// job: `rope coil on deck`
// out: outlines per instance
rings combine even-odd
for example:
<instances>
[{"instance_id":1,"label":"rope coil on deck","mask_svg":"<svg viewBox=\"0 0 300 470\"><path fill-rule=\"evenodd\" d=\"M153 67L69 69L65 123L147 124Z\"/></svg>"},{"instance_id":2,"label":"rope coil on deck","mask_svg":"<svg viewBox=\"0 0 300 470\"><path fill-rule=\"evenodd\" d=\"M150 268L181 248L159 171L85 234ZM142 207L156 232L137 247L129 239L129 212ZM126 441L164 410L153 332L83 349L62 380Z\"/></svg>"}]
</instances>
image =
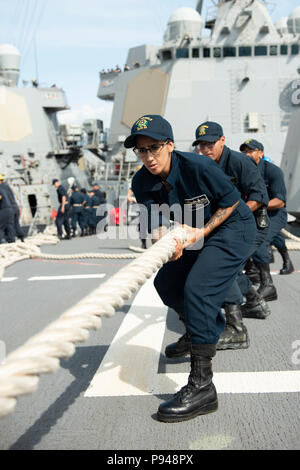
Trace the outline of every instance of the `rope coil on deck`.
<instances>
[{"instance_id":1,"label":"rope coil on deck","mask_svg":"<svg viewBox=\"0 0 300 470\"><path fill-rule=\"evenodd\" d=\"M93 253L80 253L67 255L59 254L50 254L42 253L39 247L44 244L56 244L60 242L56 235L56 228L49 225L43 233L36 235L25 240L25 243L17 241L16 243L0 245L0 282L3 277L5 269L15 263L23 260L36 258L52 260L93 259L133 259L138 257L140 252L145 251L136 247L129 247L130 250L137 252L137 254L129 253L125 254ZM281 232L286 238L291 239L286 241L286 245L289 250L300 250L300 237L296 237L286 230L282 228Z\"/></svg>"},{"instance_id":2,"label":"rope coil on deck","mask_svg":"<svg viewBox=\"0 0 300 470\"><path fill-rule=\"evenodd\" d=\"M36 258L54 260L60 259L61 260L84 259L133 259L138 257L140 253L145 251L135 247L129 247L130 250L136 252L136 254L132 253L119 254L99 253L83 253L66 255L60 254L48 254L42 253L39 247L44 244L49 245L54 244L58 244L59 240L56 235L56 229L53 227L48 227L44 232L28 238L24 242L18 241L14 243L0 245L0 282L3 277L5 269L10 266L19 261Z\"/></svg>"},{"instance_id":3,"label":"rope coil on deck","mask_svg":"<svg viewBox=\"0 0 300 470\"><path fill-rule=\"evenodd\" d=\"M129 299L160 267L170 259L176 247L175 237L184 242L187 236L186 231L182 228L177 228L167 234L138 258L122 269L99 287L61 315L59 319L50 324L44 330L27 341L24 345L8 355L5 361L0 367L0 418L9 414L15 410L18 397L25 394L33 393L38 388L39 375L43 373L51 373L56 371L60 365L59 358L70 358L75 352L75 343L87 341L89 334L89 330L98 330L101 326L101 316L110 317L115 314L115 309L121 307L125 300Z\"/></svg>"}]
</instances>

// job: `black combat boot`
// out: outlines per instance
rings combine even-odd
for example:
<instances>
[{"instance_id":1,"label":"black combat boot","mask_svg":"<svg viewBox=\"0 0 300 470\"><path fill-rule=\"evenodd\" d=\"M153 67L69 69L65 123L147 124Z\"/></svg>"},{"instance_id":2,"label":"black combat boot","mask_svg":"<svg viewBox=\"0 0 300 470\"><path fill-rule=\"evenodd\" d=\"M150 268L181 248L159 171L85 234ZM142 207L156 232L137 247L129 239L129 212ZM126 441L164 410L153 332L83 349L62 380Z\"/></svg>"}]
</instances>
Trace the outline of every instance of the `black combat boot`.
<instances>
[{"instance_id":1,"label":"black combat boot","mask_svg":"<svg viewBox=\"0 0 300 470\"><path fill-rule=\"evenodd\" d=\"M258 268L251 258L249 258L245 266L245 273L252 283L256 284L260 284L260 273Z\"/></svg>"},{"instance_id":2,"label":"black combat boot","mask_svg":"<svg viewBox=\"0 0 300 470\"><path fill-rule=\"evenodd\" d=\"M182 357L190 353L190 349L191 345L190 335L188 331L186 331L186 333L178 339L178 341L166 346L165 351L165 355L169 358L173 358Z\"/></svg>"},{"instance_id":3,"label":"black combat boot","mask_svg":"<svg viewBox=\"0 0 300 470\"><path fill-rule=\"evenodd\" d=\"M273 283L272 277L270 273L270 268L269 263L259 263L258 266L260 270L260 275L261 281L260 286L258 290L258 292L266 301L270 301L277 300L277 297L278 298L276 289Z\"/></svg>"},{"instance_id":4,"label":"black combat boot","mask_svg":"<svg viewBox=\"0 0 300 470\"><path fill-rule=\"evenodd\" d=\"M250 289L246 295L246 303L241 306L242 316L246 318L251 318L264 319L270 315L271 311L267 303L264 299L256 290L252 285Z\"/></svg>"},{"instance_id":5,"label":"black combat boot","mask_svg":"<svg viewBox=\"0 0 300 470\"><path fill-rule=\"evenodd\" d=\"M244 349L248 348L250 344L248 334L246 327L243 323L241 309L240 305L235 304L232 304L224 306L226 321L226 327L220 336L219 341L216 346L217 350L234 349Z\"/></svg>"},{"instance_id":6,"label":"black combat boot","mask_svg":"<svg viewBox=\"0 0 300 470\"><path fill-rule=\"evenodd\" d=\"M178 422L188 420L198 416L216 411L218 407L218 401L216 389L212 381L213 374L212 369L212 358L215 354L216 350L215 345L211 344L203 344L197 345L193 344L191 347L191 371L188 380L188 384L175 394L172 399L160 405L157 414L158 421L169 422Z\"/></svg>"},{"instance_id":7,"label":"black combat boot","mask_svg":"<svg viewBox=\"0 0 300 470\"><path fill-rule=\"evenodd\" d=\"M179 338L178 341L166 346L165 351L165 353L166 357L171 358L175 358L182 357L188 354L190 354L190 350L191 344L190 335L186 328L185 313L183 312L177 312L178 315L180 320L184 324L185 330L186 331L184 335Z\"/></svg>"},{"instance_id":8,"label":"black combat boot","mask_svg":"<svg viewBox=\"0 0 300 470\"><path fill-rule=\"evenodd\" d=\"M288 249L287 251L286 245L278 250L282 258L283 262L283 266L279 273L280 275L284 275L292 273L294 271L294 267L291 260L289 256Z\"/></svg>"}]
</instances>

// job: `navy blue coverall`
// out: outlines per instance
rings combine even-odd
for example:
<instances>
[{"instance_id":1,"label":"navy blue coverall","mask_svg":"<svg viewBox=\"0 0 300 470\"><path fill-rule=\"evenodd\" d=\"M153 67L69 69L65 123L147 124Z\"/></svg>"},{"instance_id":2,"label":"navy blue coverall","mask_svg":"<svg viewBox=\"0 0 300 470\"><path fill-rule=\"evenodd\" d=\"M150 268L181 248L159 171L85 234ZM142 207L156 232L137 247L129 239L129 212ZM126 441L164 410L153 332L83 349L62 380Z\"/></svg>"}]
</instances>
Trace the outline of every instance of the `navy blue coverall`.
<instances>
[{"instance_id":1,"label":"navy blue coverall","mask_svg":"<svg viewBox=\"0 0 300 470\"><path fill-rule=\"evenodd\" d=\"M89 227L96 229L99 219L99 218L97 215L97 210L100 204L100 200L98 196L95 195L90 198L91 207L90 212L89 223Z\"/></svg>"},{"instance_id":2,"label":"navy blue coverall","mask_svg":"<svg viewBox=\"0 0 300 470\"><path fill-rule=\"evenodd\" d=\"M255 252L252 256L254 263L269 263L269 255L268 246L272 244L273 240L284 241L284 237L280 234L280 230L286 226L287 222L287 211L285 207L275 210L269 210L268 213L270 220L270 225L268 234L264 242ZM274 164L261 158L258 167L265 182L268 192L270 200L271 199L277 198L286 203L286 187L284 182L284 178L282 170ZM284 242L282 246L286 245Z\"/></svg>"},{"instance_id":3,"label":"navy blue coverall","mask_svg":"<svg viewBox=\"0 0 300 470\"><path fill-rule=\"evenodd\" d=\"M87 229L89 222L90 215L91 209L91 199L89 195L85 192L84 191L83 196L85 204L83 204L83 208L81 220L83 230Z\"/></svg>"},{"instance_id":4,"label":"navy blue coverall","mask_svg":"<svg viewBox=\"0 0 300 470\"><path fill-rule=\"evenodd\" d=\"M9 200L13 211L14 227L15 234L19 239L23 240L24 238L24 233L20 225L19 220L19 208L17 203L13 192L9 185L4 182L1 184L1 188L6 191Z\"/></svg>"},{"instance_id":5,"label":"navy blue coverall","mask_svg":"<svg viewBox=\"0 0 300 470\"><path fill-rule=\"evenodd\" d=\"M70 234L70 224L69 226L70 209L69 198L66 189L61 185L59 185L57 189L58 200L59 200L60 205L58 209L56 220L57 231L59 237L62 237L62 226L64 226L66 233L69 238ZM64 207L64 213L62 213L61 209L61 205L63 196L65 196L67 202Z\"/></svg>"},{"instance_id":6,"label":"navy blue coverall","mask_svg":"<svg viewBox=\"0 0 300 470\"><path fill-rule=\"evenodd\" d=\"M14 213L9 199L6 191L2 183L0 186L0 240L0 244L3 238L5 233L6 240L9 244L15 242L14 219Z\"/></svg>"},{"instance_id":7,"label":"navy blue coverall","mask_svg":"<svg viewBox=\"0 0 300 470\"><path fill-rule=\"evenodd\" d=\"M246 202L250 200L263 203L266 207L269 201L267 190L263 179L255 161L250 157L239 152L232 150L225 145L220 159L218 162L219 167L224 171L231 181L236 187L240 193L242 199ZM248 292L251 286L251 282L247 276L241 272L238 275L236 280L233 284L226 297L225 304L243 304L243 295ZM253 251L265 241L269 228L261 228L257 227L257 233L253 249Z\"/></svg>"},{"instance_id":8,"label":"navy blue coverall","mask_svg":"<svg viewBox=\"0 0 300 470\"><path fill-rule=\"evenodd\" d=\"M159 176L153 175L143 166L135 175L132 182L132 189L139 204L146 207L148 214L148 231L163 225L169 226L169 218L163 214L158 217L151 217L157 208L152 205L165 204L172 208L177 204L187 216L177 221L195 227L198 212L202 211L203 225L207 223L218 209L230 207L239 202L233 213L205 239L202 249L185 249L181 258L167 263L160 269L155 279L154 284L163 302L179 313L184 312L192 344L216 344L225 326L225 320L221 310L227 292L251 252L256 235L256 227L254 218L250 210L241 199L237 190L216 163L207 157L195 158L195 154L173 151L171 158L171 169L164 185ZM175 219L176 209L169 217Z\"/></svg>"},{"instance_id":9,"label":"navy blue coverall","mask_svg":"<svg viewBox=\"0 0 300 470\"><path fill-rule=\"evenodd\" d=\"M75 233L77 227L77 223L78 223L81 229L82 230L83 230L82 217L83 208L82 204L84 201L84 197L82 193L78 191L74 191L71 196L70 198L71 212L72 228Z\"/></svg>"}]
</instances>

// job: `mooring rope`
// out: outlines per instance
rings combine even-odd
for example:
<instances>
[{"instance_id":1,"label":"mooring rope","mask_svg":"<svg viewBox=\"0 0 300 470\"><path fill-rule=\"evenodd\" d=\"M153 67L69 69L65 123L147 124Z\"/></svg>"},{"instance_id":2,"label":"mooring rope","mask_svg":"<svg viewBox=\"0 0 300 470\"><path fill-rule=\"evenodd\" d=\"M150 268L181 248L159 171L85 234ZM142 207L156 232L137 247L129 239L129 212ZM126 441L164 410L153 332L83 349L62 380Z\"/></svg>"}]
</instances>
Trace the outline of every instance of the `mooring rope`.
<instances>
[{"instance_id":1,"label":"mooring rope","mask_svg":"<svg viewBox=\"0 0 300 470\"><path fill-rule=\"evenodd\" d=\"M115 314L115 308L120 308L124 303L128 299L165 263L170 259L176 247L175 237L184 242L187 235L183 228L178 228L169 232L160 240L128 265L119 271L99 287L61 315L59 319L50 324L44 330L27 341L24 345L8 355L5 361L0 367L0 417L6 416L14 411L19 396L35 392L38 386L39 374L56 372L60 365L59 358L69 358L75 353L75 343L87 341L89 334L89 330L98 330L101 326L101 316L109 317Z\"/></svg>"},{"instance_id":2,"label":"mooring rope","mask_svg":"<svg viewBox=\"0 0 300 470\"><path fill-rule=\"evenodd\" d=\"M36 258L53 260L92 259L136 259L144 250L137 247L129 246L128 249L137 253L81 253L65 255L66 254L50 254L42 253L39 247L45 244L47 245L60 243L57 237L55 228L49 226L44 232L28 238L24 242L18 241L14 243L0 245L0 282L3 277L5 269L19 261Z\"/></svg>"},{"instance_id":3,"label":"mooring rope","mask_svg":"<svg viewBox=\"0 0 300 470\"><path fill-rule=\"evenodd\" d=\"M109 317L115 314L115 308L120 308L124 303L128 299L165 263L171 258L176 246L175 237L184 241L187 235L185 229L177 228L170 232L144 253L132 254L81 253L73 255L57 255L41 253L39 246L43 244L55 244L59 241L51 227L43 233L27 239L25 243L20 242L2 245L0 249L0 281L6 267L20 260L34 258L57 259L100 258L137 258L70 309L63 313L59 319L52 323L40 333L30 339L21 347L7 356L6 360L0 367L0 418L14 411L19 396L31 393L37 390L40 374L54 372L59 368L59 358L70 358L75 353L75 343L86 341L89 336L89 329L96 330L101 327L101 316ZM293 235L283 228L282 234L294 242L286 242L288 249L300 249L300 238ZM145 251L132 247L136 251Z\"/></svg>"},{"instance_id":4,"label":"mooring rope","mask_svg":"<svg viewBox=\"0 0 300 470\"><path fill-rule=\"evenodd\" d=\"M129 245L128 249L136 253L118 253L79 253L66 255L62 254L52 254L42 253L39 247L45 244L55 244L59 243L56 233L56 228L52 226L48 226L44 232L31 237L27 238L24 243L19 241L11 244L6 244L0 245L0 282L3 277L5 269L10 266L19 261L37 258L41 259L56 260L89 259L136 259L144 250L140 248ZM286 241L286 245L289 250L300 250L300 238L293 235L285 229L282 229L281 232L286 238L291 239Z\"/></svg>"},{"instance_id":5,"label":"mooring rope","mask_svg":"<svg viewBox=\"0 0 300 470\"><path fill-rule=\"evenodd\" d=\"M286 238L296 241L294 242L287 240L286 243L287 249L292 250L300 250L300 237L295 236L285 229L282 229L281 232Z\"/></svg>"}]
</instances>

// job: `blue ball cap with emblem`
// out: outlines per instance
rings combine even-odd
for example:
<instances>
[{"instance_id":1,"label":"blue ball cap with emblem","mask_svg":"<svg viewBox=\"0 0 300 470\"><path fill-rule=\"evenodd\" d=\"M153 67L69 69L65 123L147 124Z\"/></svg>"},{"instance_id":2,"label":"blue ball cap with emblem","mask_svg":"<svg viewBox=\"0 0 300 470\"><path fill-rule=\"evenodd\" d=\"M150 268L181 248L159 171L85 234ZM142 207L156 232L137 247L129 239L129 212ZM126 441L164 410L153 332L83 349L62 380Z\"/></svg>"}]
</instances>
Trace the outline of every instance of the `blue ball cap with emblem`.
<instances>
[{"instance_id":1,"label":"blue ball cap with emblem","mask_svg":"<svg viewBox=\"0 0 300 470\"><path fill-rule=\"evenodd\" d=\"M249 147L251 149L255 150L257 149L261 151L264 151L264 147L263 144L254 139L247 139L240 147L240 151L243 151L245 147Z\"/></svg>"},{"instance_id":2,"label":"blue ball cap with emblem","mask_svg":"<svg viewBox=\"0 0 300 470\"><path fill-rule=\"evenodd\" d=\"M195 133L196 140L193 142L192 146L196 146L199 142L203 141L208 142L215 142L221 137L224 135L223 130L221 125L215 122L207 121L198 126Z\"/></svg>"},{"instance_id":3,"label":"blue ball cap with emblem","mask_svg":"<svg viewBox=\"0 0 300 470\"><path fill-rule=\"evenodd\" d=\"M147 136L152 138L156 140L168 140L174 141L174 138L172 128L168 121L159 115L152 115L148 114L141 117L134 123L131 129L131 135L127 137L124 143L125 148L131 148L135 146L136 142L136 138L140 135Z\"/></svg>"}]
</instances>

